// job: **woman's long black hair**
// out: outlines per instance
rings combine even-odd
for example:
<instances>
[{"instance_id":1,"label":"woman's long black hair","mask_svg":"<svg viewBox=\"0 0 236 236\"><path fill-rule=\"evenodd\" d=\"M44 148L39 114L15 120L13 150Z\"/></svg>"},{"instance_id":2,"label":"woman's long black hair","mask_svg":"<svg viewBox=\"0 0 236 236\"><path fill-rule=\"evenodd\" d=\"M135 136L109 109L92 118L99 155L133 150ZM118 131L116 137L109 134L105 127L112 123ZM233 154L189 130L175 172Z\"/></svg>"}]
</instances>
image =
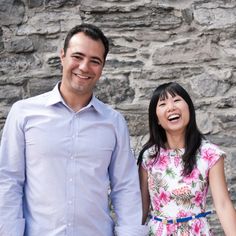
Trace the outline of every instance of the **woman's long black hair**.
<instances>
[{"instance_id":1,"label":"woman's long black hair","mask_svg":"<svg viewBox=\"0 0 236 236\"><path fill-rule=\"evenodd\" d=\"M178 95L183 98L188 105L190 117L189 122L186 128L185 137L185 151L182 157L184 164L183 175L187 175L191 173L196 164L196 155L199 148L201 144L201 142L204 137L197 127L195 111L193 103L189 95L185 89L175 82L166 83L161 85L156 88L154 92L150 101L149 108L149 134L150 136L148 140L144 145L142 149L139 154L138 160L138 164L140 165L143 157L143 153L150 147L155 146L156 154L151 157L158 158L160 152L160 148L166 148L165 145L167 141L166 133L162 126L158 124L158 119L156 113L156 109L159 99L166 98L168 92L172 96Z\"/></svg>"}]
</instances>

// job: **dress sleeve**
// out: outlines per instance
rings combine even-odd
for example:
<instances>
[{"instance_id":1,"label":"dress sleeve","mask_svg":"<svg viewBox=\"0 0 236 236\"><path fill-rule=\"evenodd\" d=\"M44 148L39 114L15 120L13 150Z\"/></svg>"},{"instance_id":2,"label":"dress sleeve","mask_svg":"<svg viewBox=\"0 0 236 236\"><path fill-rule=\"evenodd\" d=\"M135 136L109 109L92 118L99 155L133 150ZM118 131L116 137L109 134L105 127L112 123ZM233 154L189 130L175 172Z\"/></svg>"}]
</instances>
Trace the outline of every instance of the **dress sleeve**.
<instances>
[{"instance_id":1,"label":"dress sleeve","mask_svg":"<svg viewBox=\"0 0 236 236\"><path fill-rule=\"evenodd\" d=\"M5 123L1 140L0 153L0 236L22 236L24 233L25 221L23 217L22 201L23 195L23 187L25 179L25 172L24 149L24 135L19 120L22 112L14 106L11 110L9 114Z\"/></svg>"},{"instance_id":2,"label":"dress sleeve","mask_svg":"<svg viewBox=\"0 0 236 236\"><path fill-rule=\"evenodd\" d=\"M147 153L147 149L143 154L142 163L141 163L143 168L146 170L148 170L147 158L147 154L146 151Z\"/></svg>"},{"instance_id":3,"label":"dress sleeve","mask_svg":"<svg viewBox=\"0 0 236 236\"><path fill-rule=\"evenodd\" d=\"M152 146L151 148L150 148L146 150L145 151L143 154L142 163L141 163L143 168L148 171L151 167L153 162L151 158L150 159L150 155L153 155L154 154L154 150Z\"/></svg>"},{"instance_id":4,"label":"dress sleeve","mask_svg":"<svg viewBox=\"0 0 236 236\"><path fill-rule=\"evenodd\" d=\"M208 169L211 169L216 163L220 158L224 158L226 157L226 153L222 150L216 145L209 142L205 144L204 143L202 150L201 149L201 154L204 160L208 162Z\"/></svg>"}]
</instances>

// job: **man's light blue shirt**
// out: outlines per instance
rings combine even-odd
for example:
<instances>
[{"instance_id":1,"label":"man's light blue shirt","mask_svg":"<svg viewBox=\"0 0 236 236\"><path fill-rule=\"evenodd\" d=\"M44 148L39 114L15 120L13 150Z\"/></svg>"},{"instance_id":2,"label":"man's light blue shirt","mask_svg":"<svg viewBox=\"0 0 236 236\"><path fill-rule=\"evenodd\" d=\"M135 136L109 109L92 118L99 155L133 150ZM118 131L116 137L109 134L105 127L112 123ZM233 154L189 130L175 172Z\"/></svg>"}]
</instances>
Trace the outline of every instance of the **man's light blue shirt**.
<instances>
[{"instance_id":1,"label":"man's light blue shirt","mask_svg":"<svg viewBox=\"0 0 236 236\"><path fill-rule=\"evenodd\" d=\"M114 224L110 214L108 192L110 185L111 189L110 195L116 214L117 220L116 235L125 236L131 236L144 235L145 228L141 225L142 209L137 167L135 160L130 150L128 128L122 115L103 103L93 96L89 104L78 112L74 112L66 105L61 96L57 85L53 90L41 95L16 102L10 111L3 130L0 152L0 236L114 236Z\"/></svg>"}]
</instances>

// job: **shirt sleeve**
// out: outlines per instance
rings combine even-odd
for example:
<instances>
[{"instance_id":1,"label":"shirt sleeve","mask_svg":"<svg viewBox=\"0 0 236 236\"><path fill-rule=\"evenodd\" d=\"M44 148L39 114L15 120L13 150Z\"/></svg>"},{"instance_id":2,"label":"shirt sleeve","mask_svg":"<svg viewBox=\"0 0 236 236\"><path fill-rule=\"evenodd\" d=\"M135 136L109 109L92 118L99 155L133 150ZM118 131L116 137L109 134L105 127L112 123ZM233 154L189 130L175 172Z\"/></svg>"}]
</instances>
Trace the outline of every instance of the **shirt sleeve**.
<instances>
[{"instance_id":1,"label":"shirt sleeve","mask_svg":"<svg viewBox=\"0 0 236 236\"><path fill-rule=\"evenodd\" d=\"M116 132L117 140L116 147L113 153L111 162L109 167L109 171L111 186L111 194L110 194L112 203L116 217L116 226L115 230L117 236L141 236L146 235L144 232L146 227L141 225L142 215L142 211L141 196L138 173L138 166L136 165L136 161L131 151L129 137L128 129L125 121L122 116L118 121L116 125Z\"/></svg>"},{"instance_id":2,"label":"shirt sleeve","mask_svg":"<svg viewBox=\"0 0 236 236\"><path fill-rule=\"evenodd\" d=\"M19 118L21 115L21 111L19 110L13 105L5 123L1 140L0 153L0 236L21 236L24 234L24 230L25 222L23 218L22 202L23 194L23 187L25 179L25 172L24 149L24 134L19 122Z\"/></svg>"},{"instance_id":3,"label":"shirt sleeve","mask_svg":"<svg viewBox=\"0 0 236 236\"><path fill-rule=\"evenodd\" d=\"M147 225L139 225L141 226L137 226L134 228L135 227L123 226L116 226L115 231L115 235L118 236L146 236L150 235L147 233L149 233L149 229Z\"/></svg>"}]
</instances>

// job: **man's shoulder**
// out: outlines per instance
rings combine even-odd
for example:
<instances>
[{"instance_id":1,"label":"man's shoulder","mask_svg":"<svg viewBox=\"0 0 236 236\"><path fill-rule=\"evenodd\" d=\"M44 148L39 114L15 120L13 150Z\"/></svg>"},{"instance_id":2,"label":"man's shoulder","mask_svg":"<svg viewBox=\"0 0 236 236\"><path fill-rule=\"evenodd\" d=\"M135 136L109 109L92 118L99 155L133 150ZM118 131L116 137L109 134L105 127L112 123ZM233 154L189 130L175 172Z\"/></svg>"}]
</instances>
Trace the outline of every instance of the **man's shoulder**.
<instances>
[{"instance_id":1,"label":"man's shoulder","mask_svg":"<svg viewBox=\"0 0 236 236\"><path fill-rule=\"evenodd\" d=\"M17 105L23 105L36 103L34 104L41 104L39 103L43 104L46 100L47 102L47 100L51 93L51 91L50 91L48 92L47 92L37 95L30 97L25 98L17 101L17 102L14 103Z\"/></svg>"},{"instance_id":2,"label":"man's shoulder","mask_svg":"<svg viewBox=\"0 0 236 236\"><path fill-rule=\"evenodd\" d=\"M122 113L116 109L116 108L109 104L107 104L97 98L95 98L96 100L96 105L97 103L96 109L97 107L98 111L106 115L106 116L110 116L120 118L124 119L122 118L124 118Z\"/></svg>"},{"instance_id":3,"label":"man's shoulder","mask_svg":"<svg viewBox=\"0 0 236 236\"><path fill-rule=\"evenodd\" d=\"M50 95L51 91L50 91L38 95L26 98L16 101L12 106L11 110L15 110L22 111L22 113L25 109L29 109L35 107L41 106L45 106L46 102L47 102L48 98Z\"/></svg>"}]
</instances>

